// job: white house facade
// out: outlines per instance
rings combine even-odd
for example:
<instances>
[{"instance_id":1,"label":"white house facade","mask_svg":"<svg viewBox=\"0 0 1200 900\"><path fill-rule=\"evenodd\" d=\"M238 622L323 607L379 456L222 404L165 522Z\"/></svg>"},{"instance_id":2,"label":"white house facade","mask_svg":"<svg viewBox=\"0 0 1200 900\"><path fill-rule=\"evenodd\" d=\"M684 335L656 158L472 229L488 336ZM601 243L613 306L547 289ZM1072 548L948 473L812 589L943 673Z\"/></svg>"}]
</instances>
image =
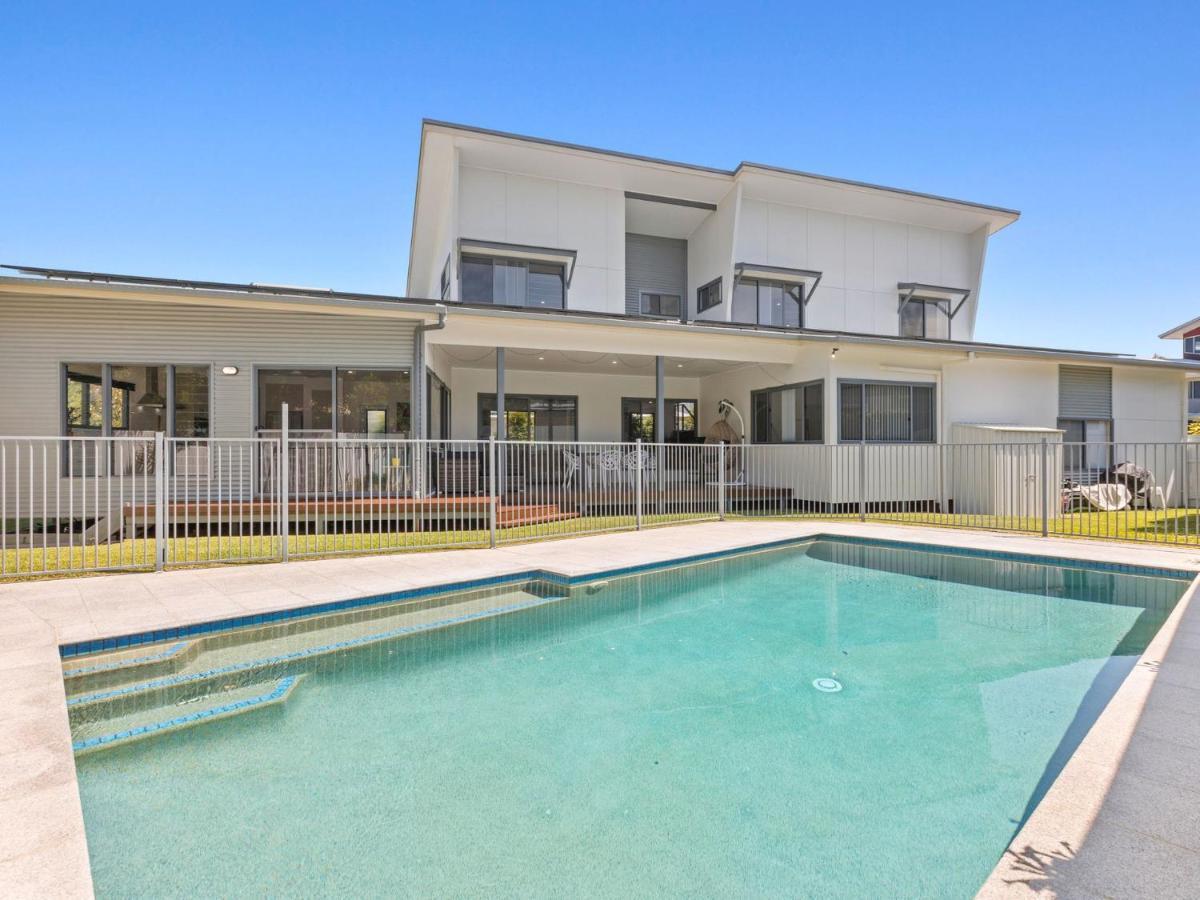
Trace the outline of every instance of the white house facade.
<instances>
[{"instance_id":1,"label":"white house facade","mask_svg":"<svg viewBox=\"0 0 1200 900\"><path fill-rule=\"evenodd\" d=\"M0 281L0 375L9 389L0 405L0 435L109 435L162 432L180 437L229 438L276 433L285 401L292 432L476 441L492 437L542 442L614 441L701 442L736 409L748 444L945 444L1026 430L1098 448L1087 467L1112 462L1102 447L1117 442L1175 442L1185 438L1192 361L978 342L974 336L988 239L1019 218L1013 210L746 163L727 171L435 122L423 127L406 296L383 296L258 284L224 284L22 267Z\"/></svg>"}]
</instances>

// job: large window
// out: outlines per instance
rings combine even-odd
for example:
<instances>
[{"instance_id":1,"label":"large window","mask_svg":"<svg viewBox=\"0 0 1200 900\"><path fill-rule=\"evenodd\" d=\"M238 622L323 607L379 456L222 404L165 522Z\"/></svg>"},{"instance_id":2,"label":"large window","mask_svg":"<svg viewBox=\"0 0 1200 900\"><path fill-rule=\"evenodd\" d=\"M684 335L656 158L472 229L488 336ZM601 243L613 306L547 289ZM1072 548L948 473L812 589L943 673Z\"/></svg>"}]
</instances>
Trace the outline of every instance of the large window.
<instances>
[{"instance_id":1,"label":"large window","mask_svg":"<svg viewBox=\"0 0 1200 900\"><path fill-rule=\"evenodd\" d=\"M900 335L904 337L928 339L948 339L950 335L949 301L914 298L905 303L900 312Z\"/></svg>"},{"instance_id":2,"label":"large window","mask_svg":"<svg viewBox=\"0 0 1200 900\"><path fill-rule=\"evenodd\" d=\"M621 405L622 441L629 442L637 441L652 442L656 439L655 417L656 413L656 398L622 398ZM664 399L666 421L664 429L664 440L669 443L691 443L697 441L697 400Z\"/></svg>"},{"instance_id":3,"label":"large window","mask_svg":"<svg viewBox=\"0 0 1200 900\"><path fill-rule=\"evenodd\" d=\"M288 403L288 431L318 436L336 431L340 435L409 437L411 429L411 385L408 370L360 368L321 369L258 369L257 374L258 408L258 426L260 430L277 431L282 427L282 403Z\"/></svg>"},{"instance_id":4,"label":"large window","mask_svg":"<svg viewBox=\"0 0 1200 900\"><path fill-rule=\"evenodd\" d=\"M717 306L722 302L721 290L722 286L722 279L718 277L698 289L697 294L697 312L703 312Z\"/></svg>"},{"instance_id":5,"label":"large window","mask_svg":"<svg viewBox=\"0 0 1200 900\"><path fill-rule=\"evenodd\" d=\"M464 254L461 261L462 297L463 302L552 309L563 309L565 297L565 268L562 264L544 263L528 260L468 255Z\"/></svg>"},{"instance_id":6,"label":"large window","mask_svg":"<svg viewBox=\"0 0 1200 900\"><path fill-rule=\"evenodd\" d=\"M1184 349L1184 357L1194 359L1200 358L1200 336L1190 336L1185 338L1183 343Z\"/></svg>"},{"instance_id":7,"label":"large window","mask_svg":"<svg viewBox=\"0 0 1200 900\"><path fill-rule=\"evenodd\" d=\"M839 437L842 442L863 442L933 443L936 439L936 389L933 384L923 383L914 384L895 382L844 382L839 383Z\"/></svg>"},{"instance_id":8,"label":"large window","mask_svg":"<svg viewBox=\"0 0 1200 900\"><path fill-rule=\"evenodd\" d=\"M149 435L159 431L178 437L207 437L209 433L210 403L210 368L205 366L125 364L67 363L64 367L65 390L63 422L66 435Z\"/></svg>"},{"instance_id":9,"label":"large window","mask_svg":"<svg viewBox=\"0 0 1200 900\"><path fill-rule=\"evenodd\" d=\"M505 394L506 438L512 441L576 441L578 437L578 401L574 396L527 395ZM497 407L495 394L479 394L478 399L479 425L479 438L485 440L497 434Z\"/></svg>"},{"instance_id":10,"label":"large window","mask_svg":"<svg viewBox=\"0 0 1200 900\"><path fill-rule=\"evenodd\" d=\"M282 429L282 404L288 404L288 429L297 432L330 432L333 426L333 373L331 369L259 369L257 373L258 393L258 428L273 431Z\"/></svg>"},{"instance_id":11,"label":"large window","mask_svg":"<svg viewBox=\"0 0 1200 900\"><path fill-rule=\"evenodd\" d=\"M803 323L803 285L795 283L785 283L754 279L745 279L737 282L734 290L732 316L735 322L781 327L801 327Z\"/></svg>"},{"instance_id":12,"label":"large window","mask_svg":"<svg viewBox=\"0 0 1200 900\"><path fill-rule=\"evenodd\" d=\"M824 395L824 381L819 380L806 383L782 386L751 392L751 434L753 443L823 443Z\"/></svg>"}]
</instances>

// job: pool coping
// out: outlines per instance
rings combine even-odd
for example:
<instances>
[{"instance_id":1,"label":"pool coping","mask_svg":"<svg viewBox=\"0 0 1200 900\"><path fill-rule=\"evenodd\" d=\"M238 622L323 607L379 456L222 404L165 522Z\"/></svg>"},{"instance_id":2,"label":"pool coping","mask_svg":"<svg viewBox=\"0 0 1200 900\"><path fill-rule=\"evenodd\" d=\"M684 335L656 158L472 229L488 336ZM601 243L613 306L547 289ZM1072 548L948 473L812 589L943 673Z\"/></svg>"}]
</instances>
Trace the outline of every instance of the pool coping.
<instances>
[{"instance_id":1,"label":"pool coping","mask_svg":"<svg viewBox=\"0 0 1200 900\"><path fill-rule=\"evenodd\" d=\"M62 650L126 637L169 632L208 623L249 619L245 624L262 624L265 616L315 615L322 606L357 603L398 594L429 595L470 584L543 578L574 584L670 565L689 564L724 555L829 537L956 553L998 555L1046 564L1076 565L1191 577L1200 571L1200 550L871 523L771 521L703 523L484 550L432 551L414 555L317 560L231 569L201 569L0 585L0 845L0 884L10 896L92 896L92 886L62 678ZM1147 693L1156 673L1143 674L1142 661L1163 657L1186 614L1197 586L1195 581L1102 715L1102 721L1133 679ZM991 897L1022 888L1000 873L1005 860L983 888ZM1058 786L1058 780L1016 838L1043 826L1042 813ZM1126 744L1138 722L1122 720ZM1086 738L1067 765L1070 769L1089 742ZM637 560L627 565L611 567L614 558ZM1187 620L1200 636L1199 615ZM1054 827L1078 829L1078 824L1065 820ZM681 554L683 545L699 552Z\"/></svg>"}]
</instances>

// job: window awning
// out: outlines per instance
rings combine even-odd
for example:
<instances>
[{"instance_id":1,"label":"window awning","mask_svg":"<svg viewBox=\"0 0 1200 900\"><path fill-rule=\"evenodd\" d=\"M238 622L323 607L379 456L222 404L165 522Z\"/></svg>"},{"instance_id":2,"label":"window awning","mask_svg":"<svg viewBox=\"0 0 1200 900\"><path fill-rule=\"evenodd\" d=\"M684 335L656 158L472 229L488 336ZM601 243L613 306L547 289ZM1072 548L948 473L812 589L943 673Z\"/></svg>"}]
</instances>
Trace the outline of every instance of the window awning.
<instances>
[{"instance_id":1,"label":"window awning","mask_svg":"<svg viewBox=\"0 0 1200 900\"><path fill-rule=\"evenodd\" d=\"M560 249L463 238L459 238L458 242L460 254L464 253L501 258L519 259L560 265L564 266L566 287L570 287L577 254L575 250Z\"/></svg>"},{"instance_id":2,"label":"window awning","mask_svg":"<svg viewBox=\"0 0 1200 900\"><path fill-rule=\"evenodd\" d=\"M900 294L899 311L903 311L904 307L912 300L935 300L944 301L948 304L947 317L952 320L963 307L969 298L971 293L970 289L958 288L912 282L902 282L897 284Z\"/></svg>"},{"instance_id":3,"label":"window awning","mask_svg":"<svg viewBox=\"0 0 1200 900\"><path fill-rule=\"evenodd\" d=\"M772 281L803 285L803 305L807 306L822 277L822 272L811 270L773 266L739 261L734 268L734 287L745 278L760 279Z\"/></svg>"}]
</instances>

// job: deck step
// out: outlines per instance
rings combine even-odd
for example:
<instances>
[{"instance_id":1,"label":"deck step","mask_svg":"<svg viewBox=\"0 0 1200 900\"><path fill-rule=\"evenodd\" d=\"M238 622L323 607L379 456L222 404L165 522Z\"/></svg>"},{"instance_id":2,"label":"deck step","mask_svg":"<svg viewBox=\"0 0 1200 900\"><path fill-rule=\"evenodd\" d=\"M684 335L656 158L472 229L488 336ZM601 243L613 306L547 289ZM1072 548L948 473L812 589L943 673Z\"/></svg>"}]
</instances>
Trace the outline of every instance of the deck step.
<instances>
[{"instance_id":1,"label":"deck step","mask_svg":"<svg viewBox=\"0 0 1200 900\"><path fill-rule=\"evenodd\" d=\"M77 755L115 747L136 741L167 734L204 723L271 707L286 702L304 675L288 675L276 680L248 685L165 707L161 706L92 723L74 732L73 749Z\"/></svg>"}]
</instances>

